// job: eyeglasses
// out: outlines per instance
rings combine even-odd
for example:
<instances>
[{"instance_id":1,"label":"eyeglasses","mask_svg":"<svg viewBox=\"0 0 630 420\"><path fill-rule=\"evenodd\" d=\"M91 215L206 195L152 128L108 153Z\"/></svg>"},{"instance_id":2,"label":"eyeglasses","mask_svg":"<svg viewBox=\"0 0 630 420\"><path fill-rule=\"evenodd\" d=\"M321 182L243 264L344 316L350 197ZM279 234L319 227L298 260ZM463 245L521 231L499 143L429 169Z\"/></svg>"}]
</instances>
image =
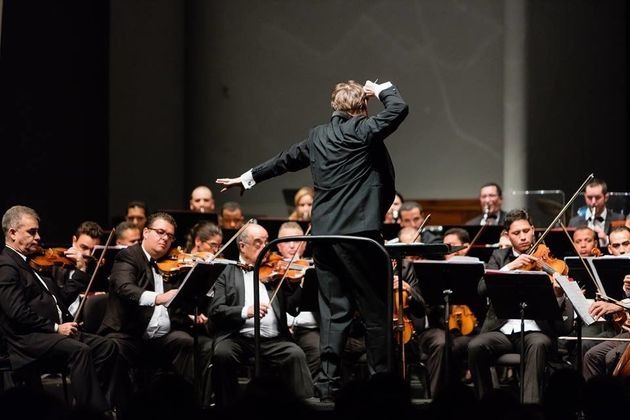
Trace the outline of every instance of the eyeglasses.
<instances>
[{"instance_id":1,"label":"eyeglasses","mask_svg":"<svg viewBox=\"0 0 630 420\"><path fill-rule=\"evenodd\" d=\"M153 231L161 238L165 237L171 242L175 240L175 235L167 232L166 231L162 229L158 229L150 227L148 227L146 228Z\"/></svg>"},{"instance_id":2,"label":"eyeglasses","mask_svg":"<svg viewBox=\"0 0 630 420\"><path fill-rule=\"evenodd\" d=\"M209 241L203 242L208 245L210 249L216 250L220 248L220 243L213 242Z\"/></svg>"},{"instance_id":3,"label":"eyeglasses","mask_svg":"<svg viewBox=\"0 0 630 420\"><path fill-rule=\"evenodd\" d=\"M629 246L630 245L630 241L623 241L625 242L617 243L611 243L610 246L615 249L619 248L619 247L623 246L624 248Z\"/></svg>"}]
</instances>

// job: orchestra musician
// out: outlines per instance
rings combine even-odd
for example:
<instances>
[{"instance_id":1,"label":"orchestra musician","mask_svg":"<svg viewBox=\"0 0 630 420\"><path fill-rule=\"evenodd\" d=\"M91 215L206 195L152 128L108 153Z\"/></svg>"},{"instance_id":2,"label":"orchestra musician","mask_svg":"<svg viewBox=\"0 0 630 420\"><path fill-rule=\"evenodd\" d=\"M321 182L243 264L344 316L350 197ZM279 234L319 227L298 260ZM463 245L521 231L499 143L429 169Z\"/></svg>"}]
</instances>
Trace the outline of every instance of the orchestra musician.
<instances>
[{"instance_id":1,"label":"orchestra musician","mask_svg":"<svg viewBox=\"0 0 630 420\"><path fill-rule=\"evenodd\" d=\"M573 243L580 256L584 257L588 257L593 256L596 251L593 250L598 247L597 234L594 230L586 226L582 226L577 228L573 233L572 238Z\"/></svg>"},{"instance_id":2,"label":"orchestra musician","mask_svg":"<svg viewBox=\"0 0 630 420\"><path fill-rule=\"evenodd\" d=\"M236 202L232 201L228 201L222 205L221 210L219 217L219 221L221 229L240 229L244 224L244 217L242 208L240 204Z\"/></svg>"},{"instance_id":3,"label":"orchestra musician","mask_svg":"<svg viewBox=\"0 0 630 420\"><path fill-rule=\"evenodd\" d=\"M116 245L127 246L133 245L137 243L141 240L141 228L133 222L128 221L124 221L119 223L116 227Z\"/></svg>"},{"instance_id":4,"label":"orchestra musician","mask_svg":"<svg viewBox=\"0 0 630 420\"><path fill-rule=\"evenodd\" d=\"M232 405L238 398L238 368L254 355L254 299L253 272L234 265L229 265L221 273L211 289L210 317L216 329L214 354L212 358L212 381L214 388L216 405L223 408ZM266 284L259 280L260 302L260 353L262 358L270 363L296 397L304 399L313 396L313 383L304 352L290 337L286 315L287 311L296 315L296 305L300 298L301 288L293 289L291 294L286 292L290 289L282 287L274 300L270 302L274 289L268 290ZM267 231L260 225L251 223L237 238L239 250L239 260L244 265L254 265L261 250L266 244L268 239Z\"/></svg>"},{"instance_id":5,"label":"orchestra musician","mask_svg":"<svg viewBox=\"0 0 630 420\"><path fill-rule=\"evenodd\" d=\"M587 226L594 230L597 234L599 242L599 246L603 247L607 246L607 235L611 229L611 222L620 221L624 221L624 216L614 212L605 206L609 199L609 194L606 183L603 179L594 178L586 185L584 195L586 209L584 215L577 215L571 218L567 227L576 227Z\"/></svg>"},{"instance_id":6,"label":"orchestra musician","mask_svg":"<svg viewBox=\"0 0 630 420\"><path fill-rule=\"evenodd\" d=\"M140 229L144 229L147 219L147 209L146 205L143 201L133 200L135 201L130 201L127 205L125 220L133 223L137 225Z\"/></svg>"},{"instance_id":7,"label":"orchestra musician","mask_svg":"<svg viewBox=\"0 0 630 420\"><path fill-rule=\"evenodd\" d=\"M408 107L395 86L388 82L380 84L368 81L363 86L351 80L335 85L331 95L332 117L329 123L313 128L306 139L237 178L223 178L216 181L226 189L233 187L248 189L260 182L285 173L310 167L315 191L312 216L313 235L341 234L369 238L382 243L381 229L385 214L394 199L394 169L384 140L397 129L408 114ZM315 268L318 277L321 321L320 326L320 370L316 383L316 392L322 401L332 400L340 387L340 364L346 336L357 308L366 326L367 360L371 372L389 371L387 359L389 321L387 317L387 266L377 265L381 251L358 242L345 241L337 243L313 243ZM385 109L373 116L368 116L368 99L373 96L382 101Z\"/></svg>"},{"instance_id":8,"label":"orchestra musician","mask_svg":"<svg viewBox=\"0 0 630 420\"><path fill-rule=\"evenodd\" d=\"M215 208L215 204L212 192L210 188L204 185L200 185L193 189L189 202L189 210L196 212L206 212L204 213L214 212Z\"/></svg>"},{"instance_id":9,"label":"orchestra musician","mask_svg":"<svg viewBox=\"0 0 630 420\"><path fill-rule=\"evenodd\" d=\"M23 206L13 206L5 212L2 218L2 225L6 245L0 256L0 330L7 345L12 368L17 369L32 366L38 369L57 368L61 366L69 366L71 389L77 404L103 412L113 409L112 404L106 400L106 392L111 391L112 375L117 358L116 344L109 339L80 331L79 327L66 308L85 286L71 277L62 290L51 278L33 270L28 263L40 247L39 216L33 209Z\"/></svg>"},{"instance_id":10,"label":"orchestra musician","mask_svg":"<svg viewBox=\"0 0 630 420\"><path fill-rule=\"evenodd\" d=\"M172 277L166 281L164 275L158 268L156 261L167 255L175 238L176 222L170 214L161 212L150 215L143 230L141 242L123 249L116 255L109 279L110 284L107 308L99 333L113 339L118 346L126 364L131 368L148 365L165 366L173 370L190 383L194 381L193 346L194 341L190 331L193 324L203 323L203 319L191 319L187 315L164 305L171 301L177 292L176 283ZM199 345L202 361L201 366L208 366L212 343L208 337L199 336ZM204 387L210 379L206 368L201 374L200 383Z\"/></svg>"},{"instance_id":11,"label":"orchestra musician","mask_svg":"<svg viewBox=\"0 0 630 420\"><path fill-rule=\"evenodd\" d=\"M506 212L502 210L502 188L496 183L493 182L482 185L480 188L479 198L482 214L474 218L467 221L465 225L504 225Z\"/></svg>"},{"instance_id":12,"label":"orchestra musician","mask_svg":"<svg viewBox=\"0 0 630 420\"><path fill-rule=\"evenodd\" d=\"M417 230L422 226L425 218L422 207L417 201L404 201L400 207L399 212L399 221L401 228L411 227ZM423 229L418 242L427 243L437 243L441 242L441 238L427 230Z\"/></svg>"},{"instance_id":13,"label":"orchestra musician","mask_svg":"<svg viewBox=\"0 0 630 420\"><path fill-rule=\"evenodd\" d=\"M314 191L312 187L308 186L304 186L297 191L294 197L294 209L289 216L288 219L294 221L311 221L311 216L312 208L314 197Z\"/></svg>"},{"instance_id":14,"label":"orchestra musician","mask_svg":"<svg viewBox=\"0 0 630 420\"><path fill-rule=\"evenodd\" d=\"M288 325L293 338L297 344L301 347L305 354L307 363L312 376L314 379L318 371L320 362L319 357L319 341L320 337L318 320L320 314L316 311L301 310L300 304L298 315L294 316L287 314ZM300 259L304 250L304 242L289 241L291 242L281 242L277 244L279 254L287 261ZM285 222L280 227L278 231L278 238L290 236L300 236L304 235L304 231L298 223L294 222ZM303 287L305 279L305 274L293 287Z\"/></svg>"},{"instance_id":15,"label":"orchestra musician","mask_svg":"<svg viewBox=\"0 0 630 420\"><path fill-rule=\"evenodd\" d=\"M221 228L211 221L204 220L195 224L188 235L186 241L185 252L189 253L208 252L215 256L219 250L223 240L223 234Z\"/></svg>"},{"instance_id":16,"label":"orchestra musician","mask_svg":"<svg viewBox=\"0 0 630 420\"><path fill-rule=\"evenodd\" d=\"M64 252L64 256L73 261L72 267L56 266L51 267L51 275L59 287L62 288L72 279L81 283L85 289L89 281L88 268L90 257L95 247L99 245L104 232L100 225L92 221L85 221L80 224L72 237L72 246ZM74 316L80 304L81 298L78 293L76 297L68 308L70 314Z\"/></svg>"},{"instance_id":17,"label":"orchestra musician","mask_svg":"<svg viewBox=\"0 0 630 420\"><path fill-rule=\"evenodd\" d=\"M522 379L524 388L524 403L540 403L542 381L547 361L555 355L556 336L570 332L573 319L573 308L560 287L554 279L553 288L565 321L525 320L525 328L524 343L520 343L521 319L499 319L496 315L492 303L489 307L479 335L471 340L468 347L468 365L472 375L477 395L481 399L493 388L490 370L491 365L497 356L511 352L520 353L521 346L525 346L524 358L525 374ZM534 227L526 211L518 209L507 212L505 225L512 247L495 250L485 268L506 271L519 270L536 263L536 258L527 254L534 241ZM481 278L478 289L482 297L487 294L485 280Z\"/></svg>"},{"instance_id":18,"label":"orchestra musician","mask_svg":"<svg viewBox=\"0 0 630 420\"><path fill-rule=\"evenodd\" d=\"M586 380L599 375L604 375L612 373L617 363L619 357L624 351L628 344L627 342L610 341L604 341L589 349L584 356L583 374ZM630 254L630 229L624 226L620 226L613 229L609 235L608 246L608 250L611 255L616 256ZM595 301L589 308L589 313L596 319L603 316L616 314L621 315L623 320L623 309L615 303L602 301ZM624 276L622 287L627 297L630 293L630 273ZM615 336L615 338L630 338L630 333L624 331ZM625 303L628 300L621 301Z\"/></svg>"},{"instance_id":19,"label":"orchestra musician","mask_svg":"<svg viewBox=\"0 0 630 420\"><path fill-rule=\"evenodd\" d=\"M392 203L385 216L384 223L388 224L395 223L399 223L399 211L401 206L404 201L403 196L396 190L394 200Z\"/></svg>"},{"instance_id":20,"label":"orchestra musician","mask_svg":"<svg viewBox=\"0 0 630 420\"><path fill-rule=\"evenodd\" d=\"M409 316L413 324L415 335L411 343L417 347L417 352L428 356L426 364L429 373L431 394L434 398L444 389L448 382L445 376L446 369L444 365L445 359L446 344L444 310L442 305L427 306L420 289L419 282L412 265L413 259L404 259L403 264L403 290L409 293ZM460 331L450 330L451 364L448 370L452 380L458 381L462 379L467 353L467 346L473 335L463 335ZM417 231L410 227L402 228L399 234L400 241L404 243L412 243ZM396 277L394 287L398 287ZM459 241L449 238L450 240ZM453 235L452 231L449 235Z\"/></svg>"}]
</instances>

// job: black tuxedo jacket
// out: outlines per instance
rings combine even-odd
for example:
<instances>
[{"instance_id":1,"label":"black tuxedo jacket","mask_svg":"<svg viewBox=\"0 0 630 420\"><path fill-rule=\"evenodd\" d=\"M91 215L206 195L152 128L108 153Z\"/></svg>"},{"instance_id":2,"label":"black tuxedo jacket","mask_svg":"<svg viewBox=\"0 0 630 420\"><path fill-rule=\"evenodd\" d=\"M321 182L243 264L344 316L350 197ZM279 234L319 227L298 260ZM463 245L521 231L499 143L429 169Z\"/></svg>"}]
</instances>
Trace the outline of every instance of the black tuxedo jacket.
<instances>
[{"instance_id":1,"label":"black tuxedo jacket","mask_svg":"<svg viewBox=\"0 0 630 420\"><path fill-rule=\"evenodd\" d=\"M155 291L155 286L153 272L150 263L141 247L140 242L120 251L116 256L109 279L110 287L107 308L99 333L104 334L112 332L121 332L140 338L145 332L154 311L154 306L139 306L141 294L146 291ZM164 282L164 292L176 287L173 281Z\"/></svg>"},{"instance_id":2,"label":"black tuxedo jacket","mask_svg":"<svg viewBox=\"0 0 630 420\"><path fill-rule=\"evenodd\" d=\"M612 212L611 209L607 209L607 216L604 222L604 230L606 233L610 233L611 227L611 221L625 221L625 216L621 214ZM588 222L583 215L582 217L578 215L571 218L569 222L568 227L584 227L588 225Z\"/></svg>"},{"instance_id":3,"label":"black tuxedo jacket","mask_svg":"<svg viewBox=\"0 0 630 420\"><path fill-rule=\"evenodd\" d=\"M19 368L38 359L59 341L67 338L55 332L55 324L72 321L72 317L68 311L67 305L73 302L84 286L81 282L69 280L64 288L60 289L52 279L42 274L40 276L48 288L44 287L26 261L14 251L5 247L0 255L0 330L8 345L10 359L13 368ZM62 318L60 321L57 304L62 312Z\"/></svg>"},{"instance_id":4,"label":"black tuxedo jacket","mask_svg":"<svg viewBox=\"0 0 630 420\"><path fill-rule=\"evenodd\" d=\"M562 313L562 319L558 321L539 320L535 320L542 332L551 337L569 334L573 327L573 316L574 310L572 305L569 300L565 298L560 308ZM487 269L499 270L504 266L516 259L511 248L494 250L486 266ZM492 304L490 304L482 327L481 332L485 332L498 330L508 321L505 319L500 319L497 317ZM487 288L484 277L479 282L478 290L480 295L487 296Z\"/></svg>"},{"instance_id":5,"label":"black tuxedo jacket","mask_svg":"<svg viewBox=\"0 0 630 420\"><path fill-rule=\"evenodd\" d=\"M236 266L228 265L219 276L212 289L212 300L210 306L210 316L216 331L216 343L232 334L238 333L246 321L240 316L245 303L245 288L243 270ZM301 298L301 288L297 287L290 291L283 286L272 303L272 308L278 322L279 336L287 340L291 337L287 324L287 311L296 317L298 313L297 309ZM273 295L273 290L268 290L269 296Z\"/></svg>"},{"instance_id":6,"label":"black tuxedo jacket","mask_svg":"<svg viewBox=\"0 0 630 420\"><path fill-rule=\"evenodd\" d=\"M504 225L505 222L506 212L500 209L497 220L492 224L497 225ZM481 222L483 218L483 214L480 215L470 220L469 220L464 224L468 225L480 225Z\"/></svg>"},{"instance_id":7,"label":"black tuxedo jacket","mask_svg":"<svg viewBox=\"0 0 630 420\"><path fill-rule=\"evenodd\" d=\"M287 172L300 170L310 166L315 192L312 214L313 235L338 234L349 234L380 230L386 212L394 199L395 187L395 174L389 153L384 143L385 138L397 129L408 113L408 107L394 85L379 94L385 109L372 117L359 116L353 117L343 112L334 112L330 123L312 128L307 139L292 146L266 162L253 168L252 174L255 181L260 182Z\"/></svg>"}]
</instances>

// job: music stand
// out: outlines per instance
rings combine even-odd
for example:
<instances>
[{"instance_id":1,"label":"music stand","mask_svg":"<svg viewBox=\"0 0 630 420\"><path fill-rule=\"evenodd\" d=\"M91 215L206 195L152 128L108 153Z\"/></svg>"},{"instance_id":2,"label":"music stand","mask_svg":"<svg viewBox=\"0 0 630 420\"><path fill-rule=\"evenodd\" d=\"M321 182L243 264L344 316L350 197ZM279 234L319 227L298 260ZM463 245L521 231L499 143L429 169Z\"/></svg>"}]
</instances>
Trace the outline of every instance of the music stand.
<instances>
[{"instance_id":1,"label":"music stand","mask_svg":"<svg viewBox=\"0 0 630 420\"><path fill-rule=\"evenodd\" d=\"M589 261L595 277L599 279L607 296L619 300L626 298L623 288L623 280L625 276L630 273L630 258L626 255L620 256L606 256L598 258L590 258Z\"/></svg>"},{"instance_id":2,"label":"music stand","mask_svg":"<svg viewBox=\"0 0 630 420\"><path fill-rule=\"evenodd\" d=\"M564 260L568 268L569 277L576 281L580 287L585 290L584 294L587 299L596 299L597 288L592 278L579 257L575 256L569 256L564 258ZM590 264L587 262L594 257L583 257L584 261L590 269Z\"/></svg>"},{"instance_id":3,"label":"music stand","mask_svg":"<svg viewBox=\"0 0 630 420\"><path fill-rule=\"evenodd\" d=\"M163 306L183 311L186 315L192 314L196 320L199 313L199 308L204 300L208 298L207 294L220 274L226 266L226 264L220 263L196 262L188 272L180 284L174 297ZM200 352L198 344L198 335L194 323L192 329L194 358L193 385L194 389L198 391L195 395L201 395L199 382L200 376Z\"/></svg>"},{"instance_id":4,"label":"music stand","mask_svg":"<svg viewBox=\"0 0 630 420\"><path fill-rule=\"evenodd\" d=\"M520 363L520 400L523 404L524 396L524 362L525 358L524 351L524 319L541 320L561 320L561 313L553 289L552 283L545 272L533 271L510 271L486 270L484 277L487 288L487 292L497 317L501 319L521 319L521 329L520 336L521 340Z\"/></svg>"},{"instance_id":5,"label":"music stand","mask_svg":"<svg viewBox=\"0 0 630 420\"><path fill-rule=\"evenodd\" d=\"M403 257L408 256L425 257L429 255L444 255L453 252L452 246L443 243L439 244L403 243L385 244L385 248L392 259L396 261L398 276L399 279L403 279L402 267ZM404 326L402 317L398 317L398 323L394 328L399 335L399 338L402 367L402 376L404 380L406 375L405 366L405 355L403 341ZM399 308L403 308L403 294L402 287L398 287L398 292L394 298L398 301ZM388 297L388 303L390 310L393 305L393 299Z\"/></svg>"},{"instance_id":6,"label":"music stand","mask_svg":"<svg viewBox=\"0 0 630 420\"><path fill-rule=\"evenodd\" d=\"M437 306L444 304L445 360L444 358L445 380L450 381L449 369L450 337L450 332L448 324L451 304L468 305L474 313L480 314L484 306L483 298L477 292L478 284L484 273L484 263L480 261L459 261L455 260L441 261L426 260L413 262L422 296L428 305Z\"/></svg>"}]
</instances>

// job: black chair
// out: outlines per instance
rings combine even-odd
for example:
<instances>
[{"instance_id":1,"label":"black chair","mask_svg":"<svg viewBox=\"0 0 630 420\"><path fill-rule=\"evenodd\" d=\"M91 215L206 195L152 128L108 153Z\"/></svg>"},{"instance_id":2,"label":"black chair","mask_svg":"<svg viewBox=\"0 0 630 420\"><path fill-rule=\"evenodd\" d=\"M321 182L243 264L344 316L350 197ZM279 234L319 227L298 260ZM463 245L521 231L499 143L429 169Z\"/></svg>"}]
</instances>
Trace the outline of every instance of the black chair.
<instances>
[{"instance_id":1,"label":"black chair","mask_svg":"<svg viewBox=\"0 0 630 420\"><path fill-rule=\"evenodd\" d=\"M80 319L81 325L81 330L89 333L96 334L100 326L105 315L108 299L108 293L99 293L87 297L83 307L82 318Z\"/></svg>"}]
</instances>

